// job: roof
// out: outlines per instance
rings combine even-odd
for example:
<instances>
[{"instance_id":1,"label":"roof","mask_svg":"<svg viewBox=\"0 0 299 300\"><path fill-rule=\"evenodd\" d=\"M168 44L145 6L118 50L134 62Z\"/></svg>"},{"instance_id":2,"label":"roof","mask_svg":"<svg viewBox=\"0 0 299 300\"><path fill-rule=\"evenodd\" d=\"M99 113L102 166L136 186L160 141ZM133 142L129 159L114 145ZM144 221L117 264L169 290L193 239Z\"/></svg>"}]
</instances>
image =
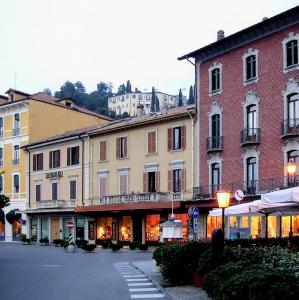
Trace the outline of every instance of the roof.
<instances>
[{"instance_id":1,"label":"roof","mask_svg":"<svg viewBox=\"0 0 299 300\"><path fill-rule=\"evenodd\" d=\"M14 89L10 89L12 88L8 89L5 93L6 94L10 94L8 93L15 92L17 94L18 94L28 97L26 96L31 96L29 95L31 94L27 93Z\"/></svg>"},{"instance_id":2,"label":"roof","mask_svg":"<svg viewBox=\"0 0 299 300\"><path fill-rule=\"evenodd\" d=\"M0 98L7 100L8 100L8 97L3 95L0 95Z\"/></svg>"},{"instance_id":3,"label":"roof","mask_svg":"<svg viewBox=\"0 0 299 300\"><path fill-rule=\"evenodd\" d=\"M26 100L30 100L30 99L38 101L47 103L53 105L63 107L63 108L72 110L91 115L109 121L113 120L109 117L95 112L74 104L70 107L66 106L61 103L59 103L61 99L59 99L50 95L46 94L42 92L38 92L33 94L30 94L19 91L13 89L9 89L6 93L15 92L19 94L26 96L22 99L2 104L1 106L10 105L13 103L18 103Z\"/></svg>"},{"instance_id":4,"label":"roof","mask_svg":"<svg viewBox=\"0 0 299 300\"><path fill-rule=\"evenodd\" d=\"M278 31L299 23L299 6L296 7L264 20L256 24L224 38L201 48L184 55L177 59L180 60L191 58L196 58L201 60L208 59L232 50L241 46L249 43L256 40L270 35Z\"/></svg>"},{"instance_id":5,"label":"roof","mask_svg":"<svg viewBox=\"0 0 299 300\"><path fill-rule=\"evenodd\" d=\"M88 135L96 135L108 132L116 131L121 130L125 130L129 128L136 127L144 126L148 124L177 119L181 117L186 117L191 114L195 114L195 105L188 105L171 109L162 112L156 113L147 114L140 116L132 118L128 118L121 120L116 121L109 123L104 126L99 126L95 129L88 132Z\"/></svg>"}]
</instances>

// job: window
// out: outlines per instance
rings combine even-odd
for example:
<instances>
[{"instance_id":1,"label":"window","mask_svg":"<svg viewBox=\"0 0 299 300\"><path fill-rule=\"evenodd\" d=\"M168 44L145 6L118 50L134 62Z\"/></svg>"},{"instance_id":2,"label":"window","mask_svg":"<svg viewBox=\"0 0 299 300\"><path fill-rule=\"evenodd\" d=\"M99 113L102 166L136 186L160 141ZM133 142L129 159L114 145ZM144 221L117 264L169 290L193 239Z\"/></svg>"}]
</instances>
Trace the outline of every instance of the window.
<instances>
[{"instance_id":1,"label":"window","mask_svg":"<svg viewBox=\"0 0 299 300\"><path fill-rule=\"evenodd\" d=\"M246 80L250 80L256 78L256 57L255 55L251 55L246 58Z\"/></svg>"},{"instance_id":2,"label":"window","mask_svg":"<svg viewBox=\"0 0 299 300\"><path fill-rule=\"evenodd\" d=\"M0 138L4 137L3 136L3 117L0 117Z\"/></svg>"},{"instance_id":3,"label":"window","mask_svg":"<svg viewBox=\"0 0 299 300\"><path fill-rule=\"evenodd\" d=\"M286 44L286 55L287 53L286 62L286 66L289 67L293 66L298 64L298 40L292 40L287 43Z\"/></svg>"},{"instance_id":4,"label":"window","mask_svg":"<svg viewBox=\"0 0 299 300\"><path fill-rule=\"evenodd\" d=\"M107 141L100 141L100 161L106 161L107 159Z\"/></svg>"},{"instance_id":5,"label":"window","mask_svg":"<svg viewBox=\"0 0 299 300\"><path fill-rule=\"evenodd\" d=\"M79 163L79 146L75 146L77 147L73 147L67 148L67 166L74 165L80 164Z\"/></svg>"},{"instance_id":6,"label":"window","mask_svg":"<svg viewBox=\"0 0 299 300\"><path fill-rule=\"evenodd\" d=\"M52 200L57 200L58 198L58 183L56 182L52 182Z\"/></svg>"},{"instance_id":7,"label":"window","mask_svg":"<svg viewBox=\"0 0 299 300\"><path fill-rule=\"evenodd\" d=\"M19 175L14 175L13 178L13 192L15 193L19 193L20 184L20 180Z\"/></svg>"},{"instance_id":8,"label":"window","mask_svg":"<svg viewBox=\"0 0 299 300\"><path fill-rule=\"evenodd\" d=\"M35 186L35 192L36 198L36 202L39 202L41 199L41 186L42 185L38 184L36 185Z\"/></svg>"},{"instance_id":9,"label":"window","mask_svg":"<svg viewBox=\"0 0 299 300\"><path fill-rule=\"evenodd\" d=\"M299 172L298 168L299 164L299 150L292 150L288 152L287 153L287 162L290 163L290 162L295 163L297 167L296 166L296 171L294 175L289 175L287 178L288 187L296 186L298 181L298 176Z\"/></svg>"},{"instance_id":10,"label":"window","mask_svg":"<svg viewBox=\"0 0 299 300\"><path fill-rule=\"evenodd\" d=\"M19 129L20 127L20 114L18 113L14 115L14 127L15 129Z\"/></svg>"},{"instance_id":11,"label":"window","mask_svg":"<svg viewBox=\"0 0 299 300\"><path fill-rule=\"evenodd\" d=\"M256 181L257 177L256 158L254 157L251 157L247 158L246 162L247 186L247 193L252 194L254 194L256 190Z\"/></svg>"},{"instance_id":12,"label":"window","mask_svg":"<svg viewBox=\"0 0 299 300\"><path fill-rule=\"evenodd\" d=\"M70 180L70 199L73 200L77 199L77 181L73 179L74 180Z\"/></svg>"},{"instance_id":13,"label":"window","mask_svg":"<svg viewBox=\"0 0 299 300\"><path fill-rule=\"evenodd\" d=\"M4 184L3 183L3 177L4 176L0 175L0 195L4 194L3 193Z\"/></svg>"},{"instance_id":14,"label":"window","mask_svg":"<svg viewBox=\"0 0 299 300\"><path fill-rule=\"evenodd\" d=\"M100 198L107 196L107 177L105 176L101 176L99 179L99 194Z\"/></svg>"},{"instance_id":15,"label":"window","mask_svg":"<svg viewBox=\"0 0 299 300\"><path fill-rule=\"evenodd\" d=\"M292 94L287 97L288 105L288 125L289 127L293 127L299 125L299 95L295 93L293 94Z\"/></svg>"},{"instance_id":16,"label":"window","mask_svg":"<svg viewBox=\"0 0 299 300\"><path fill-rule=\"evenodd\" d=\"M19 145L14 145L13 156L13 164L19 164Z\"/></svg>"},{"instance_id":17,"label":"window","mask_svg":"<svg viewBox=\"0 0 299 300\"><path fill-rule=\"evenodd\" d=\"M50 169L55 168L61 167L60 166L60 150L53 150L55 151L50 151L49 154L49 167Z\"/></svg>"},{"instance_id":18,"label":"window","mask_svg":"<svg viewBox=\"0 0 299 300\"><path fill-rule=\"evenodd\" d=\"M148 144L147 142L148 148L147 146L148 154L156 154L157 150L156 149L156 131L151 131L153 132L148 132L147 134L147 138Z\"/></svg>"},{"instance_id":19,"label":"window","mask_svg":"<svg viewBox=\"0 0 299 300\"><path fill-rule=\"evenodd\" d=\"M159 192L160 186L159 188L160 182L159 184L160 178L160 172L155 171L151 171L149 172L145 172L143 175L143 192L146 193L152 193Z\"/></svg>"},{"instance_id":20,"label":"window","mask_svg":"<svg viewBox=\"0 0 299 300\"><path fill-rule=\"evenodd\" d=\"M0 166L3 166L3 148L0 148Z\"/></svg>"},{"instance_id":21,"label":"window","mask_svg":"<svg viewBox=\"0 0 299 300\"><path fill-rule=\"evenodd\" d=\"M213 191L221 189L220 188L220 167L219 163L213 163L211 166L211 179L212 189Z\"/></svg>"},{"instance_id":22,"label":"window","mask_svg":"<svg viewBox=\"0 0 299 300\"><path fill-rule=\"evenodd\" d=\"M179 126L181 127L169 128L168 131L168 151L175 150L185 149L186 145L186 126Z\"/></svg>"},{"instance_id":23,"label":"window","mask_svg":"<svg viewBox=\"0 0 299 300\"><path fill-rule=\"evenodd\" d=\"M247 134L248 136L252 136L256 134L257 122L257 118L256 105L251 105L247 107L247 121L246 119L247 125Z\"/></svg>"},{"instance_id":24,"label":"window","mask_svg":"<svg viewBox=\"0 0 299 300\"><path fill-rule=\"evenodd\" d=\"M127 137L119 137L121 138L117 138L116 143L116 158L119 159L126 158L127 156Z\"/></svg>"},{"instance_id":25,"label":"window","mask_svg":"<svg viewBox=\"0 0 299 300\"><path fill-rule=\"evenodd\" d=\"M220 70L221 69L217 68L213 70L212 70L211 74L212 78L211 77L212 86L211 91L214 92L220 89Z\"/></svg>"},{"instance_id":26,"label":"window","mask_svg":"<svg viewBox=\"0 0 299 300\"><path fill-rule=\"evenodd\" d=\"M185 189L185 169L174 169L176 170L169 171L168 174L168 190L171 192L183 192Z\"/></svg>"},{"instance_id":27,"label":"window","mask_svg":"<svg viewBox=\"0 0 299 300\"><path fill-rule=\"evenodd\" d=\"M220 114L214 114L211 118L211 134L212 134L210 143L210 147L213 148L220 148L221 146L220 129Z\"/></svg>"},{"instance_id":28,"label":"window","mask_svg":"<svg viewBox=\"0 0 299 300\"><path fill-rule=\"evenodd\" d=\"M126 174L122 175L119 175L119 193L120 195L124 195L128 193L128 175Z\"/></svg>"},{"instance_id":29,"label":"window","mask_svg":"<svg viewBox=\"0 0 299 300\"><path fill-rule=\"evenodd\" d=\"M33 157L33 171L36 171L43 170L43 153L38 153L40 154L34 154Z\"/></svg>"}]
</instances>

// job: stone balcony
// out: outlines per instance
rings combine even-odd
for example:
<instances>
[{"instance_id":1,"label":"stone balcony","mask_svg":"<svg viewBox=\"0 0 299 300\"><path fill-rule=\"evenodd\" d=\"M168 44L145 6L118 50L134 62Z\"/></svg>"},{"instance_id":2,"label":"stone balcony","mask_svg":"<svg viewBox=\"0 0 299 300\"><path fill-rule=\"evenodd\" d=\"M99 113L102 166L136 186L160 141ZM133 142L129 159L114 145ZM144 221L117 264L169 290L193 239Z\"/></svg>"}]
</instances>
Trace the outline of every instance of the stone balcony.
<instances>
[{"instance_id":1,"label":"stone balcony","mask_svg":"<svg viewBox=\"0 0 299 300\"><path fill-rule=\"evenodd\" d=\"M41 208L44 209L61 208L66 208L75 207L77 201L75 200L41 200L36 202L36 208L41 209Z\"/></svg>"}]
</instances>

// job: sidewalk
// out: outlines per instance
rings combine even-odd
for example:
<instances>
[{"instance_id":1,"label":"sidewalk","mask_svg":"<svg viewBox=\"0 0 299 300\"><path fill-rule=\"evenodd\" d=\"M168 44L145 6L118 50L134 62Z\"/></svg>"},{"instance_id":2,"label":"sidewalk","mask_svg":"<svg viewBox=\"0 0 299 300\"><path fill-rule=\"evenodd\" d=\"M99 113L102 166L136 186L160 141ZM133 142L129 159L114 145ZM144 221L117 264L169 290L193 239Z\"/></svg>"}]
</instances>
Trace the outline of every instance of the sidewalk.
<instances>
[{"instance_id":1,"label":"sidewalk","mask_svg":"<svg viewBox=\"0 0 299 300\"><path fill-rule=\"evenodd\" d=\"M139 269L142 272L148 276L154 283L166 296L166 300L208 300L210 299L204 291L200 288L193 286L189 285L185 286L169 287L164 288L161 284L162 278L161 274L153 265L153 260L149 260L145 261L136 261L132 262L132 265Z\"/></svg>"}]
</instances>

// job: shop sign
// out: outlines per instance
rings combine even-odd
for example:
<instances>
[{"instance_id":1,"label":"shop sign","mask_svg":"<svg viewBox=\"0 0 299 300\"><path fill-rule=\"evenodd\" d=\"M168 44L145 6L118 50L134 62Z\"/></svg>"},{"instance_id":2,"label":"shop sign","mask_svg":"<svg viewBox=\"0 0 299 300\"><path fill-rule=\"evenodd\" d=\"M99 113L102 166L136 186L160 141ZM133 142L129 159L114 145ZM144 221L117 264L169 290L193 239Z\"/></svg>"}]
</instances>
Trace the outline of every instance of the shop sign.
<instances>
[{"instance_id":1,"label":"shop sign","mask_svg":"<svg viewBox=\"0 0 299 300\"><path fill-rule=\"evenodd\" d=\"M63 177L63 171L54 171L56 172L52 172L46 173L46 178L49 179L58 178Z\"/></svg>"},{"instance_id":2,"label":"shop sign","mask_svg":"<svg viewBox=\"0 0 299 300\"><path fill-rule=\"evenodd\" d=\"M95 233L94 235L95 231L94 233L95 229L95 222L93 221L89 221L88 223L89 233L88 231L89 239L90 240L94 240L95 238Z\"/></svg>"},{"instance_id":3,"label":"shop sign","mask_svg":"<svg viewBox=\"0 0 299 300\"><path fill-rule=\"evenodd\" d=\"M84 227L85 220L83 219L77 219L77 227Z\"/></svg>"}]
</instances>

